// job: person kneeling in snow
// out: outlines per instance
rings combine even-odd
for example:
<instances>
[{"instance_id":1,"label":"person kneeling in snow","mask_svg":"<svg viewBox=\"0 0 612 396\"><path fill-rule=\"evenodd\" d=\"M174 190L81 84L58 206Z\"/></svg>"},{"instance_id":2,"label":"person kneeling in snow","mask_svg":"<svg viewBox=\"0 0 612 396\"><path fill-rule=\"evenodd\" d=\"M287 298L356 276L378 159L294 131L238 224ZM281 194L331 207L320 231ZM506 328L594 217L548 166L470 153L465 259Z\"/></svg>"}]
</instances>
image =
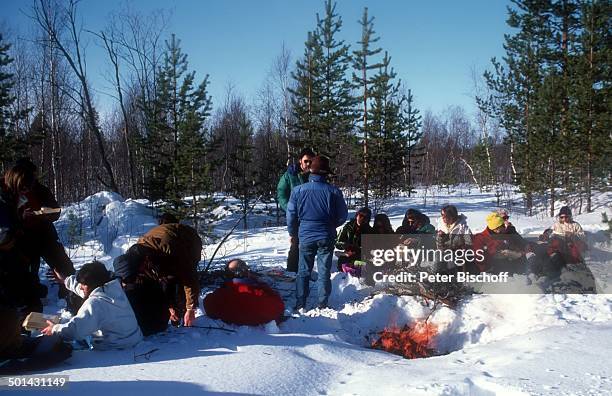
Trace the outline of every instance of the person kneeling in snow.
<instances>
[{"instance_id":1,"label":"person kneeling in snow","mask_svg":"<svg viewBox=\"0 0 612 396\"><path fill-rule=\"evenodd\" d=\"M231 280L227 281L219 288L206 296L203 303L207 316L213 319L220 319L226 323L238 325L249 325L253 326L265 324L273 320L279 320L284 312L284 305L280 295L266 284L254 278L250 272L248 265L242 260L236 259L229 262L226 267L226 271Z\"/></svg>"},{"instance_id":2,"label":"person kneeling in snow","mask_svg":"<svg viewBox=\"0 0 612 396\"><path fill-rule=\"evenodd\" d=\"M96 333L101 333L101 337L95 337L93 343L95 349L129 348L137 344L143 337L135 317L134 313L118 279L111 279L110 273L102 263L95 261L84 265L75 275L68 276L64 281L65 287L86 300L76 314L69 322L62 324L54 324L48 320L48 326L41 332L46 335L58 334L64 339L77 341L84 340Z\"/></svg>"}]
</instances>

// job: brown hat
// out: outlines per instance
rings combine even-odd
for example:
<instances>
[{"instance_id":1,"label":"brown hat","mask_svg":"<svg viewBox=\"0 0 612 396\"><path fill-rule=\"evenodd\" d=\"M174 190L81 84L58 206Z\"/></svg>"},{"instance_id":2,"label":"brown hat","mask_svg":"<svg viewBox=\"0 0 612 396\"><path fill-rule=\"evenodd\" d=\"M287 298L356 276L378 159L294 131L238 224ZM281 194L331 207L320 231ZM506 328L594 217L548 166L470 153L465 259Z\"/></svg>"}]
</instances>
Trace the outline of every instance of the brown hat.
<instances>
[{"instance_id":1,"label":"brown hat","mask_svg":"<svg viewBox=\"0 0 612 396\"><path fill-rule=\"evenodd\" d=\"M335 174L331 170L329 164L329 158L324 156L318 155L314 157L310 166L310 172L313 174L324 175L331 174Z\"/></svg>"}]
</instances>

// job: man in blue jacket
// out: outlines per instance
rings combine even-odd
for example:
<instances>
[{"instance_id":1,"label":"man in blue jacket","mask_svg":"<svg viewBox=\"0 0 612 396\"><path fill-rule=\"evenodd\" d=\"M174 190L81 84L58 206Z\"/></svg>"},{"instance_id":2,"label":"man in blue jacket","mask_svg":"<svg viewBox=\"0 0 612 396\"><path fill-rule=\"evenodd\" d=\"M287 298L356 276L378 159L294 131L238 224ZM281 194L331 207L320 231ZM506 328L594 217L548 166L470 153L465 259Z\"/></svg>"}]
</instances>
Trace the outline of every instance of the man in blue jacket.
<instances>
[{"instance_id":1,"label":"man in blue jacket","mask_svg":"<svg viewBox=\"0 0 612 396\"><path fill-rule=\"evenodd\" d=\"M300 152L298 157L299 163L289 165L288 169L281 177L277 186L277 199L280 209L286 213L288 203L292 190L297 186L308 182L308 178L310 165L316 154L309 148L305 148ZM299 240L295 238L290 245L287 262L287 271L294 272L298 272L298 246Z\"/></svg>"},{"instance_id":2,"label":"man in blue jacket","mask_svg":"<svg viewBox=\"0 0 612 396\"><path fill-rule=\"evenodd\" d=\"M317 257L318 276L318 308L326 308L331 291L331 283L330 276L336 233L336 229L346 221L348 214L347 206L341 191L336 187L329 184L326 180L327 175L332 173L329 166L329 159L322 156L315 156L311 164L309 182L295 187L291 194L287 208L287 224L291 239L299 238L299 257L298 272L296 282L296 311L304 309L309 292L310 274L313 268L315 256Z\"/></svg>"}]
</instances>

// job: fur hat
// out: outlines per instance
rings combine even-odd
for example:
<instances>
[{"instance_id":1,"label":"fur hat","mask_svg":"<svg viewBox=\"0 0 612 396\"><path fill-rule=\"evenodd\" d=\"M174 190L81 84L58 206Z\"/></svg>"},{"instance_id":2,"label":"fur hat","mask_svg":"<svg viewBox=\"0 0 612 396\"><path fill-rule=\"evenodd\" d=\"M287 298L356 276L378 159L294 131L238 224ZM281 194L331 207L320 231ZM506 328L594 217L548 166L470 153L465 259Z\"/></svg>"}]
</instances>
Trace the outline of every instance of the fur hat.
<instances>
[{"instance_id":1,"label":"fur hat","mask_svg":"<svg viewBox=\"0 0 612 396\"><path fill-rule=\"evenodd\" d=\"M314 157L310 166L310 173L315 174L322 175L333 174L330 168L329 162L329 158L324 156L318 155Z\"/></svg>"},{"instance_id":2,"label":"fur hat","mask_svg":"<svg viewBox=\"0 0 612 396\"><path fill-rule=\"evenodd\" d=\"M502 217L496 212L492 212L487 216L486 220L487 226L490 230L494 230L504 225L504 221Z\"/></svg>"}]
</instances>

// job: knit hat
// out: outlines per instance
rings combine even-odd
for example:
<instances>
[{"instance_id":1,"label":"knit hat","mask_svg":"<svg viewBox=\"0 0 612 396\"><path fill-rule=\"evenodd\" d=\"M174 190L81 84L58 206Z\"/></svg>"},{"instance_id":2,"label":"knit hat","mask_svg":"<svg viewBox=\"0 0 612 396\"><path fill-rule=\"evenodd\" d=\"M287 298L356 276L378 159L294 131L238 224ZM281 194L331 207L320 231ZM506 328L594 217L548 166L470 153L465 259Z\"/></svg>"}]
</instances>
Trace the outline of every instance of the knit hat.
<instances>
[{"instance_id":1,"label":"knit hat","mask_svg":"<svg viewBox=\"0 0 612 396\"><path fill-rule=\"evenodd\" d=\"M558 216L565 215L569 217L573 216L571 210L569 206L563 206L560 210L558 214Z\"/></svg>"},{"instance_id":2,"label":"knit hat","mask_svg":"<svg viewBox=\"0 0 612 396\"><path fill-rule=\"evenodd\" d=\"M504 221L502 217L496 212L492 212L487 216L486 220L487 226L490 230L494 230L504 225Z\"/></svg>"},{"instance_id":3,"label":"knit hat","mask_svg":"<svg viewBox=\"0 0 612 396\"><path fill-rule=\"evenodd\" d=\"M330 168L329 162L329 158L324 156L318 155L314 157L310 166L310 173L315 174L322 175L333 174Z\"/></svg>"}]
</instances>

